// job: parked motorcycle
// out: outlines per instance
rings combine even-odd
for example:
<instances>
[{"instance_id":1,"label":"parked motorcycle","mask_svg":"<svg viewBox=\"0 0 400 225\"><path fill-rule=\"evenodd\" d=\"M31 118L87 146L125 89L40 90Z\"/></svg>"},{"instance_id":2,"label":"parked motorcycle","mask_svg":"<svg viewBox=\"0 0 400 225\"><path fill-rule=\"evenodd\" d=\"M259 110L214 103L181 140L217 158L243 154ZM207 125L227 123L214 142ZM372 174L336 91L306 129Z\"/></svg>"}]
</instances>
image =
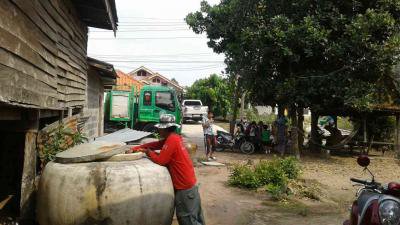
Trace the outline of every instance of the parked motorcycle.
<instances>
[{"instance_id":1,"label":"parked motorcycle","mask_svg":"<svg viewBox=\"0 0 400 225\"><path fill-rule=\"evenodd\" d=\"M255 150L256 147L254 143L252 143L249 139L249 137L247 137L243 134L240 133L233 136L230 133L222 131L217 131L216 140L216 146L215 150L218 152L224 151L226 149L232 149L230 150L238 149L242 152L246 154L252 154Z\"/></svg>"},{"instance_id":2,"label":"parked motorcycle","mask_svg":"<svg viewBox=\"0 0 400 225\"><path fill-rule=\"evenodd\" d=\"M374 176L368 168L371 160L366 156L363 155L358 157L357 161L360 166L364 167L364 170L370 173L372 177L371 181L352 178L349 180L362 186L357 192L356 196L357 198L353 203L350 212L350 219L345 221L342 225L400 225L400 183L390 182L389 184L383 185L375 181Z\"/></svg>"}]
</instances>

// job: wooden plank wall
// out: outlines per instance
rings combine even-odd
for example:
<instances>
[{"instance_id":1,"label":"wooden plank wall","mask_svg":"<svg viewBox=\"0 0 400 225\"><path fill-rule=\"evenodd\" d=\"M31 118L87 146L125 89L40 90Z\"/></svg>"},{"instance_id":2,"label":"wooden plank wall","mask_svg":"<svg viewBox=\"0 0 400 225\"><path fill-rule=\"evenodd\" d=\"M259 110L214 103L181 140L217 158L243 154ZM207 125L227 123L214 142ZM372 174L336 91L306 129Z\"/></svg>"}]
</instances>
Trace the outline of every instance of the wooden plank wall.
<instances>
[{"instance_id":1,"label":"wooden plank wall","mask_svg":"<svg viewBox=\"0 0 400 225\"><path fill-rule=\"evenodd\" d=\"M34 108L63 109L61 108L83 106L85 103L85 97L87 77L87 64L86 60L87 50L87 26L81 22L70 0L0 0L0 101L17 104Z\"/></svg>"}]
</instances>

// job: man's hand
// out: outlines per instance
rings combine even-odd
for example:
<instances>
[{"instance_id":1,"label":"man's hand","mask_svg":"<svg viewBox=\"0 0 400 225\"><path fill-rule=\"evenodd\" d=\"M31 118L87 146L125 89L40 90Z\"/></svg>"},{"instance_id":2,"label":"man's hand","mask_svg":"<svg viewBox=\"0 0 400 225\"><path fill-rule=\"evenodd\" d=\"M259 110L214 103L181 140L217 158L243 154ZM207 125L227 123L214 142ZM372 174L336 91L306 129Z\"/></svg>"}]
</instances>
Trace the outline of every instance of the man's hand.
<instances>
[{"instance_id":1,"label":"man's hand","mask_svg":"<svg viewBox=\"0 0 400 225\"><path fill-rule=\"evenodd\" d=\"M127 154L137 152L142 152L147 154L149 152L147 151L151 151L149 149L136 146L134 147L133 147L126 151Z\"/></svg>"},{"instance_id":2,"label":"man's hand","mask_svg":"<svg viewBox=\"0 0 400 225\"><path fill-rule=\"evenodd\" d=\"M133 153L134 152L133 148L128 149L125 153L128 154Z\"/></svg>"},{"instance_id":3,"label":"man's hand","mask_svg":"<svg viewBox=\"0 0 400 225\"><path fill-rule=\"evenodd\" d=\"M150 151L150 149L146 148L140 148L135 150L137 151L135 152L141 152L146 154L147 155Z\"/></svg>"}]
</instances>

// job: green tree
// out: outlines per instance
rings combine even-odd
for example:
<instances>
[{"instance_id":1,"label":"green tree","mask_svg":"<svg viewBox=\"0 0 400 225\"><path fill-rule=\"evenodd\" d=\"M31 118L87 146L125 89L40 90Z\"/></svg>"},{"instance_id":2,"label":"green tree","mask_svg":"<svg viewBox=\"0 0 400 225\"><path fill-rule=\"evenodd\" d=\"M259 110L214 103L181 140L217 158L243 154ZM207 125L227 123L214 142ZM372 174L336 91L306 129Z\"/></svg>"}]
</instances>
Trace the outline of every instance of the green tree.
<instances>
[{"instance_id":1,"label":"green tree","mask_svg":"<svg viewBox=\"0 0 400 225\"><path fill-rule=\"evenodd\" d=\"M210 77L204 79L200 79L194 82L192 86L187 89L186 98L191 99L199 99L213 111L216 116L221 116L225 118L231 110L232 88L230 87L230 83L227 78L224 78L213 73Z\"/></svg>"},{"instance_id":2,"label":"green tree","mask_svg":"<svg viewBox=\"0 0 400 225\"><path fill-rule=\"evenodd\" d=\"M187 15L186 20L195 33L207 33L209 40L208 45L216 52L225 54L229 74L240 74L241 79L239 83L249 92L250 98L255 103L286 105L292 108L291 112L295 114L297 107L309 107L315 112L325 112L350 108L362 110L368 110L372 105L389 100L394 88L389 85L393 80L392 67L398 63L400 44L399 32L400 0L351 1L309 0L283 0L279 1L267 0L223 0L220 4L211 6L206 2L202 1L200 11Z\"/></svg>"}]
</instances>

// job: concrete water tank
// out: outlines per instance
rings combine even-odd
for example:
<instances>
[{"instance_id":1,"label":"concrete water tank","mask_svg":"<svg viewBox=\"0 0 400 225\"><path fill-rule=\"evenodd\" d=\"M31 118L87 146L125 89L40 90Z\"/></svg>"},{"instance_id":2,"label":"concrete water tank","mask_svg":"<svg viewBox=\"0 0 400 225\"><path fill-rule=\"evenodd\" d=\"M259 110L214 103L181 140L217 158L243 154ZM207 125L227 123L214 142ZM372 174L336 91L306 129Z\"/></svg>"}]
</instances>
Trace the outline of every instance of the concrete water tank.
<instances>
[{"instance_id":1,"label":"concrete water tank","mask_svg":"<svg viewBox=\"0 0 400 225\"><path fill-rule=\"evenodd\" d=\"M38 192L37 218L40 225L147 225L171 225L174 211L174 192L169 172L166 168L155 164L144 158L133 161L73 163L69 164L49 163L45 168L41 177Z\"/></svg>"}]
</instances>

